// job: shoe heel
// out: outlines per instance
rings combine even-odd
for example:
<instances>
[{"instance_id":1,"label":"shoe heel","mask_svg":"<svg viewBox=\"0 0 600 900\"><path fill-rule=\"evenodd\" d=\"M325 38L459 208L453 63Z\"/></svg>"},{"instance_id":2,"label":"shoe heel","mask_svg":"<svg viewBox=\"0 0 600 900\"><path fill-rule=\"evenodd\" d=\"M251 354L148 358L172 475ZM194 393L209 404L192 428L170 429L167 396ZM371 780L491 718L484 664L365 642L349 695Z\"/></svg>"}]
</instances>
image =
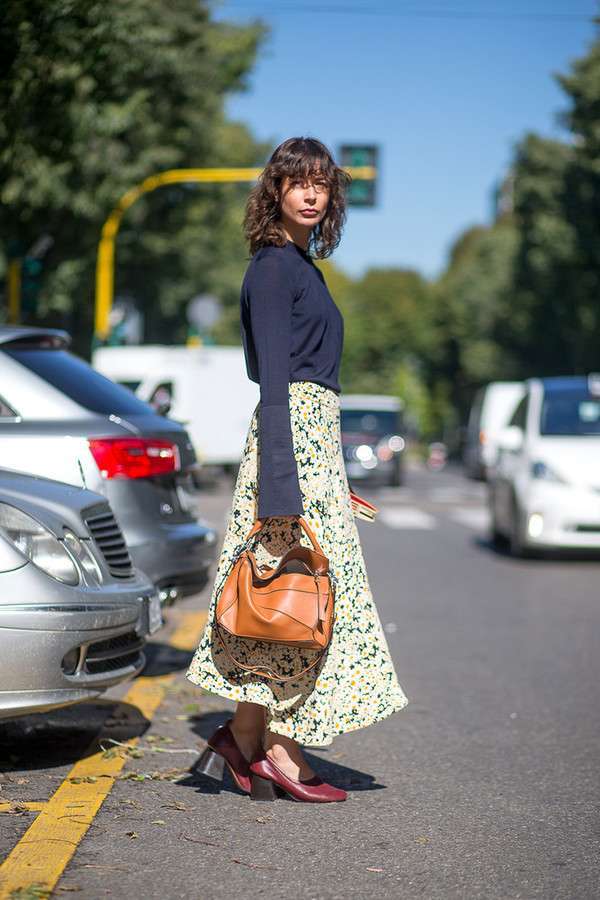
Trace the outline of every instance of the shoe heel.
<instances>
[{"instance_id":1,"label":"shoe heel","mask_svg":"<svg viewBox=\"0 0 600 900\"><path fill-rule=\"evenodd\" d=\"M272 781L253 774L251 775L251 799L261 801L271 801L277 799L275 787Z\"/></svg>"},{"instance_id":2,"label":"shoe heel","mask_svg":"<svg viewBox=\"0 0 600 900\"><path fill-rule=\"evenodd\" d=\"M202 754L195 767L195 771L217 781L222 781L224 776L224 769L225 761L223 757L218 754L208 746Z\"/></svg>"}]
</instances>

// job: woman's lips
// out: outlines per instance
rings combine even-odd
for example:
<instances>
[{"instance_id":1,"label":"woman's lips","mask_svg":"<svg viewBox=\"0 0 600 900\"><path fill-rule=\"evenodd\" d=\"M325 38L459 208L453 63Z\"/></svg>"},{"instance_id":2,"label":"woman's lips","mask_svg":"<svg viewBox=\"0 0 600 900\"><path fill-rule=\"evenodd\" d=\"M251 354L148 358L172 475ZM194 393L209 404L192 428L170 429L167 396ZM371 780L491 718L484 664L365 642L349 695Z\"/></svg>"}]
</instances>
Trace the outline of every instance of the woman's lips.
<instances>
[{"instance_id":1,"label":"woman's lips","mask_svg":"<svg viewBox=\"0 0 600 900\"><path fill-rule=\"evenodd\" d=\"M301 210L300 212L303 216L308 217L313 217L317 215L317 212L313 210Z\"/></svg>"}]
</instances>

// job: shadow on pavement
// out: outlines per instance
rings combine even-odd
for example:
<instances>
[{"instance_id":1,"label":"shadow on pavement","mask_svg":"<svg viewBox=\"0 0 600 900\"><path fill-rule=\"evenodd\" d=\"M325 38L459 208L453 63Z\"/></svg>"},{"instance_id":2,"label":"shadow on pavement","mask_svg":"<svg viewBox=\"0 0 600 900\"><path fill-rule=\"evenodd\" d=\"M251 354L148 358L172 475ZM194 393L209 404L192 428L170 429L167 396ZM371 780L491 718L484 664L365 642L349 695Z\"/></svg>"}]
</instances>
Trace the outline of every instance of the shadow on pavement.
<instances>
[{"instance_id":1,"label":"shadow on pavement","mask_svg":"<svg viewBox=\"0 0 600 900\"><path fill-rule=\"evenodd\" d=\"M95 701L19 718L3 722L0 737L0 771L5 772L41 770L45 771L72 765L79 760L96 752L98 748L92 743L101 731L123 742L143 734L151 724L135 706L111 699L100 699Z\"/></svg>"},{"instance_id":2,"label":"shadow on pavement","mask_svg":"<svg viewBox=\"0 0 600 900\"><path fill-rule=\"evenodd\" d=\"M599 551L587 550L554 548L550 550L532 550L524 557L513 557L510 552L508 543L497 543L490 538L479 536L474 536L471 541L475 546L493 556L505 559L515 564L537 564L544 563L585 562L598 565L600 561L600 555Z\"/></svg>"},{"instance_id":3,"label":"shadow on pavement","mask_svg":"<svg viewBox=\"0 0 600 900\"><path fill-rule=\"evenodd\" d=\"M146 665L141 674L145 677L157 677L181 671L188 668L194 652L175 648L168 644L156 641L153 641L146 644L144 651L147 660Z\"/></svg>"},{"instance_id":4,"label":"shadow on pavement","mask_svg":"<svg viewBox=\"0 0 600 900\"><path fill-rule=\"evenodd\" d=\"M311 766L323 780L350 791L360 791L383 790L386 786L377 782L374 776L323 758L306 749L305 754ZM178 786L192 787L204 794L218 794L224 791L241 794L225 766L225 780L221 783L199 774L192 768L189 776L176 782ZM212 711L205 714L190 718L190 722L193 732L206 741L218 726L224 723L229 716L222 711ZM324 747L321 752L326 752Z\"/></svg>"}]
</instances>

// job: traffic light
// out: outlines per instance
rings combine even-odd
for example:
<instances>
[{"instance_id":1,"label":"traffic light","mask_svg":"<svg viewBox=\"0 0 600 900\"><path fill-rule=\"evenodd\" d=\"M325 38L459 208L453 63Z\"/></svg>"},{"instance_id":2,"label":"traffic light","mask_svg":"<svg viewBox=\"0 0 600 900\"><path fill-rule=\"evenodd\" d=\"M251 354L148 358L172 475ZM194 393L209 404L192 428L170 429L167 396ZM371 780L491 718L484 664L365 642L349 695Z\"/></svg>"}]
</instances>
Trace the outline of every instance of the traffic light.
<instances>
[{"instance_id":1,"label":"traffic light","mask_svg":"<svg viewBox=\"0 0 600 900\"><path fill-rule=\"evenodd\" d=\"M374 171L365 174L366 177L352 176L353 180L348 189L346 197L349 206L372 207L376 205L376 190L378 147L374 145L344 145L340 147L338 157L342 168L369 168Z\"/></svg>"}]
</instances>

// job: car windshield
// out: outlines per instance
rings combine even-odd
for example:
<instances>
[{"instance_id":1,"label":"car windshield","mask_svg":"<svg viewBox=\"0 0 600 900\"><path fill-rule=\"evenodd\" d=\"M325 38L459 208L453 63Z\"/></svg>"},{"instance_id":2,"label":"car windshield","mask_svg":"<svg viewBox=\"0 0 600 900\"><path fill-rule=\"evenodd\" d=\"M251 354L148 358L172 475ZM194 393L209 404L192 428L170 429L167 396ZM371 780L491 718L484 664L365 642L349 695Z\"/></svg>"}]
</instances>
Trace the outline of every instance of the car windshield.
<instances>
[{"instance_id":1,"label":"car windshield","mask_svg":"<svg viewBox=\"0 0 600 900\"><path fill-rule=\"evenodd\" d=\"M399 429L399 417L397 412L384 410L352 409L342 409L340 412L341 430L345 432L363 432L375 434L396 434Z\"/></svg>"},{"instance_id":2,"label":"car windshield","mask_svg":"<svg viewBox=\"0 0 600 900\"><path fill-rule=\"evenodd\" d=\"M540 425L540 434L547 436L579 436L600 435L600 397L594 396L583 389L565 391L545 391L542 407Z\"/></svg>"},{"instance_id":3,"label":"car windshield","mask_svg":"<svg viewBox=\"0 0 600 900\"><path fill-rule=\"evenodd\" d=\"M40 348L24 348L6 347L3 351L74 401L92 412L109 415L155 415L155 411L126 388L113 382L99 373L83 360L64 350Z\"/></svg>"}]
</instances>

